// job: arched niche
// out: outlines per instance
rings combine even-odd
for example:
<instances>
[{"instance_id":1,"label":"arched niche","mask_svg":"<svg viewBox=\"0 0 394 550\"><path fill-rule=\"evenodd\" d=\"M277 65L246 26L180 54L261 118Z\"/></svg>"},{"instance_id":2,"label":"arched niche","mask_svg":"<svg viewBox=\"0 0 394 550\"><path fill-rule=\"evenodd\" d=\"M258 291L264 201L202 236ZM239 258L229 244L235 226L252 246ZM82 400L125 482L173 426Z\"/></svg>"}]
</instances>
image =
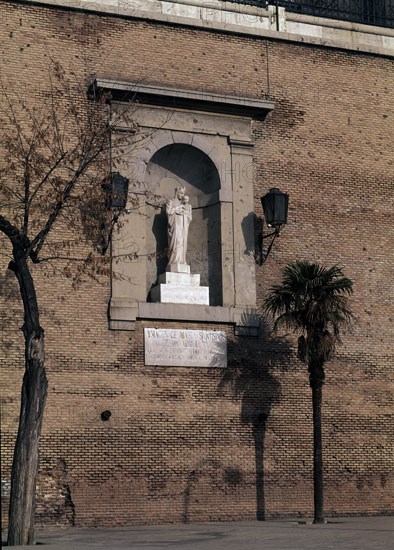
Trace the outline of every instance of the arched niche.
<instances>
[{"instance_id":1,"label":"arched niche","mask_svg":"<svg viewBox=\"0 0 394 550\"><path fill-rule=\"evenodd\" d=\"M221 215L219 193L221 186L220 175L215 165L206 153L191 144L183 143L172 143L162 147L154 153L147 164L145 174L145 186L152 194L156 195L155 204L162 202L163 206L160 210L155 206L148 204L146 211L146 244L147 248L146 289L148 300L150 289L156 284L158 276L165 271L167 263L167 219L164 206L166 199L173 198L176 187L184 186L193 209L193 216L189 232L187 261L190 265L192 273L199 273L201 277L201 285L210 287L210 305L222 305L221 232Z\"/></svg>"},{"instance_id":2,"label":"arched niche","mask_svg":"<svg viewBox=\"0 0 394 550\"><path fill-rule=\"evenodd\" d=\"M258 326L249 313L256 305L254 246L253 143L251 133L251 118L248 113L214 113L195 110L194 102L186 109L155 105L140 105L135 113L135 121L139 126L136 144L125 156L120 172L130 180L129 191L130 195L129 208L124 212L119 230L113 238L112 250L117 259L112 263L111 296L109 315L111 328L118 330L134 330L136 319L172 320L217 323L233 323L245 330L256 331ZM167 258L159 253L167 244L166 220L162 211L147 203L165 204L165 198L173 197L175 188L180 184L185 186L194 210L194 228L190 228L190 261L193 272L203 275L203 283L211 287L211 305L165 303L149 301L149 292L160 271L164 271ZM211 253L201 257L196 253L202 249L208 251L208 242ZM117 132L129 131L127 125L117 127ZM208 264L208 257L214 258L215 263ZM156 234L163 240L157 243ZM157 195L152 197L147 191Z\"/></svg>"}]
</instances>

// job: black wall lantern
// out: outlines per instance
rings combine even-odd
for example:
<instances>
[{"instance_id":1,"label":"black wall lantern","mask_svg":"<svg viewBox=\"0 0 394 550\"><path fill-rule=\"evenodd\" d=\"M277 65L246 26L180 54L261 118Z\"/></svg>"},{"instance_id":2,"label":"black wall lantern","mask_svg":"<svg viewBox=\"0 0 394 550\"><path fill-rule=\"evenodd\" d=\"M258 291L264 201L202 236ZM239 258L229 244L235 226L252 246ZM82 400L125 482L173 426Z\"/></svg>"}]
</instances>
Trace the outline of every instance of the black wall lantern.
<instances>
[{"instance_id":1,"label":"black wall lantern","mask_svg":"<svg viewBox=\"0 0 394 550\"><path fill-rule=\"evenodd\" d=\"M280 234L282 226L287 223L288 205L288 194L282 192L277 188L272 188L265 196L261 198L261 201L267 226L275 229L272 232L264 235L263 232L260 234L259 253L260 258L259 263L261 265L265 262L272 248L274 241ZM265 238L272 238L266 252L264 252L263 246Z\"/></svg>"},{"instance_id":2,"label":"black wall lantern","mask_svg":"<svg viewBox=\"0 0 394 550\"><path fill-rule=\"evenodd\" d=\"M114 210L110 223L102 223L101 255L105 255L111 241L113 230L121 213L126 207L128 194L129 180L118 172L112 172L109 181L104 187L107 194L107 207Z\"/></svg>"},{"instance_id":3,"label":"black wall lantern","mask_svg":"<svg viewBox=\"0 0 394 550\"><path fill-rule=\"evenodd\" d=\"M128 187L129 183L128 179L117 172L112 172L111 175L110 205L113 209L114 208L124 209L126 207L128 192Z\"/></svg>"}]
</instances>

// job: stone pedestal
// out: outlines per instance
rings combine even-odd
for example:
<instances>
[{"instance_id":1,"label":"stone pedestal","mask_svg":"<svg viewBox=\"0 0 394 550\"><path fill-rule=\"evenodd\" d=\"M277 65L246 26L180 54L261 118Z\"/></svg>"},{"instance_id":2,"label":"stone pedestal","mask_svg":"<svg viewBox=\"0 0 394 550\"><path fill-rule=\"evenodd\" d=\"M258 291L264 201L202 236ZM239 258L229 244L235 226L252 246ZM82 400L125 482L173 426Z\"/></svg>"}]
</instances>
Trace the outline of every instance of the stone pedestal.
<instances>
[{"instance_id":1,"label":"stone pedestal","mask_svg":"<svg viewBox=\"0 0 394 550\"><path fill-rule=\"evenodd\" d=\"M170 303L209 305L209 287L205 286L200 286L200 274L190 274L190 267L182 264L183 267L189 268L189 273L184 270L182 272L168 271L160 275L158 281L158 285L152 288L151 293L151 298L153 302Z\"/></svg>"},{"instance_id":2,"label":"stone pedestal","mask_svg":"<svg viewBox=\"0 0 394 550\"><path fill-rule=\"evenodd\" d=\"M183 273L190 274L190 266L187 264L179 263L175 263L173 264L168 264L166 269L166 273L168 272L175 273ZM166 275L165 274L161 274L164 275Z\"/></svg>"}]
</instances>

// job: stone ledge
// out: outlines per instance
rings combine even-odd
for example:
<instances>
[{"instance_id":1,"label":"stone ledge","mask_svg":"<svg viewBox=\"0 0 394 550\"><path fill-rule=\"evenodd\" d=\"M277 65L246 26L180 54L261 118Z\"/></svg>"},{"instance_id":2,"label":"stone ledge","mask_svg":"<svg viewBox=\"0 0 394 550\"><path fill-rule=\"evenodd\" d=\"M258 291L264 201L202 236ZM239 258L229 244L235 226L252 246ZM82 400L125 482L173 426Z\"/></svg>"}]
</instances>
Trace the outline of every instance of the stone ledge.
<instances>
[{"instance_id":1,"label":"stone ledge","mask_svg":"<svg viewBox=\"0 0 394 550\"><path fill-rule=\"evenodd\" d=\"M197 321L219 323L233 323L233 317L231 313L231 308L227 307L222 307L202 305L186 304L160 303L148 303L139 302L139 309L137 317L143 319L174 320L193 321Z\"/></svg>"},{"instance_id":2,"label":"stone ledge","mask_svg":"<svg viewBox=\"0 0 394 550\"><path fill-rule=\"evenodd\" d=\"M145 319L175 321L200 322L228 324L235 324L239 329L239 335L248 335L257 336L260 323L260 317L255 309L246 307L220 306L213 306L189 304L162 303L146 302L131 302L117 298L112 298L109 309L110 323L110 328L116 330L134 330L134 324L137 319Z\"/></svg>"},{"instance_id":3,"label":"stone ledge","mask_svg":"<svg viewBox=\"0 0 394 550\"><path fill-rule=\"evenodd\" d=\"M109 79L97 78L90 86L91 93L97 90L107 90L111 91L115 99L123 99L130 97L145 104L171 106L175 108L191 108L195 110L211 111L217 113L226 113L243 116L248 116L261 119L265 117L270 111L274 109L274 102L268 100L249 97L217 94L203 91L195 91L178 88L173 88L151 85L143 85L139 83Z\"/></svg>"}]
</instances>

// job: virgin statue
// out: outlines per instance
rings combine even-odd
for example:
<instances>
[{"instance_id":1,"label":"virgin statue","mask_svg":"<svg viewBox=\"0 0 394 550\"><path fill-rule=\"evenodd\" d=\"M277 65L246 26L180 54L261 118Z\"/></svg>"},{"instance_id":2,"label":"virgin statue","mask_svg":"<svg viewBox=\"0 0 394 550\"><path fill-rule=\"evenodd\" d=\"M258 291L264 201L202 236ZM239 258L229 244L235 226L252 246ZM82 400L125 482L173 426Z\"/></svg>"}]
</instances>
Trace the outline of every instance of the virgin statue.
<instances>
[{"instance_id":1,"label":"virgin statue","mask_svg":"<svg viewBox=\"0 0 394 550\"><path fill-rule=\"evenodd\" d=\"M188 196L186 196L184 187L176 187L174 199L167 200L166 205L166 211L168 219L168 248L169 266L176 264L180 264L187 265L186 257L189 226L192 219L192 210ZM174 266L173 271L185 271L180 267Z\"/></svg>"}]
</instances>

